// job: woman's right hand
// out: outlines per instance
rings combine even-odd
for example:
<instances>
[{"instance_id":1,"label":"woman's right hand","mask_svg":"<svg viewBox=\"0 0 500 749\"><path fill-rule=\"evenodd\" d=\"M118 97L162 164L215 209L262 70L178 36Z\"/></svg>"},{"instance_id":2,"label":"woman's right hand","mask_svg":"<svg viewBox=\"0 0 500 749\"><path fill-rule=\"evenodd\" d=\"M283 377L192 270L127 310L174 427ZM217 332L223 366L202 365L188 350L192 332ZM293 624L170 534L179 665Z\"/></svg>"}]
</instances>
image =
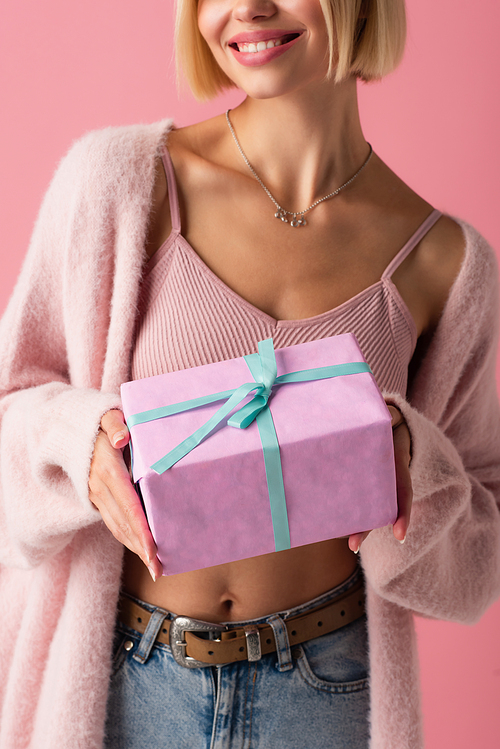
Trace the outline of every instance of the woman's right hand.
<instances>
[{"instance_id":1,"label":"woman's right hand","mask_svg":"<svg viewBox=\"0 0 500 749\"><path fill-rule=\"evenodd\" d=\"M157 549L149 528L140 500L132 484L122 451L129 441L129 433L122 412L118 410L111 410L102 417L99 431L95 444L89 478L89 498L101 514L103 521L117 540L139 556L147 567L154 581L162 575L162 567L156 555Z\"/></svg>"}]
</instances>

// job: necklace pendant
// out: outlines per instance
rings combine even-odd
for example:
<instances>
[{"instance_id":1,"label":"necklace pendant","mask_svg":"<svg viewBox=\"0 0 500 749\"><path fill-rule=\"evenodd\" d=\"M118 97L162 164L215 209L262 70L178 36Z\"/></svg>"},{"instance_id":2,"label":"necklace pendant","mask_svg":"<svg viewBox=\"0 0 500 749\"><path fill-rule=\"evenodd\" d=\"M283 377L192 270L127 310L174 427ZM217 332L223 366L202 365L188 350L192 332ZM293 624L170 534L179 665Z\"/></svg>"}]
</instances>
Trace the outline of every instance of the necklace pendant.
<instances>
[{"instance_id":1,"label":"necklace pendant","mask_svg":"<svg viewBox=\"0 0 500 749\"><path fill-rule=\"evenodd\" d=\"M369 149L369 153L365 161L352 177L334 191L312 203L309 207L298 213L293 213L282 208L258 175L246 156L239 142L229 117L230 108L226 112L226 119L230 132L240 154L254 177L272 201L276 207L275 218L280 219L285 223L290 223L291 228L297 228L307 226L307 222L303 215L309 212L319 204L336 196L345 188L352 183L365 168L368 164L373 154L372 146L368 143ZM292 216L290 221L286 216Z\"/></svg>"},{"instance_id":2,"label":"necklace pendant","mask_svg":"<svg viewBox=\"0 0 500 749\"><path fill-rule=\"evenodd\" d=\"M290 223L291 227L297 228L296 227L306 226L308 222L304 219L303 215L297 218L297 216L295 213L292 220Z\"/></svg>"}]
</instances>

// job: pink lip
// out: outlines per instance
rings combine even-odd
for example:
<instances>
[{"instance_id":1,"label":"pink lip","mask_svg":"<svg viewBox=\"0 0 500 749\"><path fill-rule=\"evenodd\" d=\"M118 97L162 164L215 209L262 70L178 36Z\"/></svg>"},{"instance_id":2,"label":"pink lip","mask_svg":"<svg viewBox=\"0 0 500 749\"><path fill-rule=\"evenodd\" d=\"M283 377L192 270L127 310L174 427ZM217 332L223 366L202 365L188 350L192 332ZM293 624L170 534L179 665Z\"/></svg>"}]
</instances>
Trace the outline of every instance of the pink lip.
<instances>
[{"instance_id":1,"label":"pink lip","mask_svg":"<svg viewBox=\"0 0 500 749\"><path fill-rule=\"evenodd\" d=\"M268 41L271 39L276 39L292 33L297 33L300 35L285 44L258 52L241 52L233 47L230 47L231 51L238 62L244 66L249 67L254 67L263 65L277 58L282 55L296 42L302 37L301 32L291 31L271 30L267 31L242 33L230 39L229 44L238 43L255 43L259 41Z\"/></svg>"},{"instance_id":2,"label":"pink lip","mask_svg":"<svg viewBox=\"0 0 500 749\"><path fill-rule=\"evenodd\" d=\"M268 41L272 39L277 39L290 34L301 34L301 30L287 29L265 29L260 30L243 32L236 35L227 41L228 45L242 43L255 43L261 41Z\"/></svg>"}]
</instances>

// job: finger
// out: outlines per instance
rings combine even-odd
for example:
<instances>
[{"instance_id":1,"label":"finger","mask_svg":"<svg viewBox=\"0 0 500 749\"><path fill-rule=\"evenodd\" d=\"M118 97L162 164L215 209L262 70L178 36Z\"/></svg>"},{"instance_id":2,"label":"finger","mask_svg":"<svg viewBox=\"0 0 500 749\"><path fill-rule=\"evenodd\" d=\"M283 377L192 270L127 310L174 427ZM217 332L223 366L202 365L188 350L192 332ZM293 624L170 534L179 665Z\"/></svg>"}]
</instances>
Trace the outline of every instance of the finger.
<instances>
[{"instance_id":1,"label":"finger","mask_svg":"<svg viewBox=\"0 0 500 749\"><path fill-rule=\"evenodd\" d=\"M148 569L154 582L163 575L163 568L161 563L157 556L155 556L148 566Z\"/></svg>"},{"instance_id":2,"label":"finger","mask_svg":"<svg viewBox=\"0 0 500 749\"><path fill-rule=\"evenodd\" d=\"M134 535L130 524L127 518L122 517L119 512L117 516L107 510L109 505L104 505L101 510L103 520L109 529L118 540L131 551L138 555L149 571L153 580L156 581L163 573L163 569L156 555L156 547L152 538L150 545L143 540L144 546L141 546L141 542Z\"/></svg>"},{"instance_id":3,"label":"finger","mask_svg":"<svg viewBox=\"0 0 500 749\"><path fill-rule=\"evenodd\" d=\"M117 540L139 556L145 564L149 564L150 560L156 553L156 549L149 540L150 532L145 519L140 502L132 487L118 486L118 481L109 481L109 474L105 474L106 481L97 476L93 477L89 485L91 490L90 498L100 512L106 524ZM108 485L113 483L113 489Z\"/></svg>"},{"instance_id":4,"label":"finger","mask_svg":"<svg viewBox=\"0 0 500 749\"><path fill-rule=\"evenodd\" d=\"M349 536L348 545L351 551L353 551L356 555L359 551L361 545L371 531L359 532L361 533L352 534Z\"/></svg>"},{"instance_id":5,"label":"finger","mask_svg":"<svg viewBox=\"0 0 500 749\"><path fill-rule=\"evenodd\" d=\"M128 473L124 465L122 470L108 470L106 477L106 486L113 500L108 504L108 508L118 526L121 535L129 539L134 546L133 550L140 556L147 565L154 559L157 551L139 497L130 481Z\"/></svg>"},{"instance_id":6,"label":"finger","mask_svg":"<svg viewBox=\"0 0 500 749\"><path fill-rule=\"evenodd\" d=\"M396 521L393 525L393 532L395 537L400 543L404 543L410 522L412 499L411 489L404 491L400 489L398 493L398 517Z\"/></svg>"},{"instance_id":7,"label":"finger","mask_svg":"<svg viewBox=\"0 0 500 749\"><path fill-rule=\"evenodd\" d=\"M122 449L129 441L129 432L125 422L124 415L120 410L113 409L104 414L101 420L101 429L107 436L112 446L116 449Z\"/></svg>"},{"instance_id":8,"label":"finger","mask_svg":"<svg viewBox=\"0 0 500 749\"><path fill-rule=\"evenodd\" d=\"M146 555L140 544L133 536L130 530L122 517L113 497L105 485L102 483L100 487L96 487L91 497L93 502L99 511L105 524L117 540L131 551L139 555L142 561L146 564L148 560Z\"/></svg>"},{"instance_id":9,"label":"finger","mask_svg":"<svg viewBox=\"0 0 500 749\"><path fill-rule=\"evenodd\" d=\"M149 571L154 581L163 574L163 569L156 555L157 549L144 516L140 502L137 496L128 503L121 501L117 502L107 487L103 483L98 492L94 493L93 500L101 514L103 521L116 539L134 553L138 555Z\"/></svg>"},{"instance_id":10,"label":"finger","mask_svg":"<svg viewBox=\"0 0 500 749\"><path fill-rule=\"evenodd\" d=\"M113 449L106 435L102 433L97 437L89 482L90 498L99 510L106 524L116 538L129 549L138 555L147 566L152 565L158 571L159 562L155 563L157 550L153 539L139 498L132 484L121 452Z\"/></svg>"},{"instance_id":11,"label":"finger","mask_svg":"<svg viewBox=\"0 0 500 749\"><path fill-rule=\"evenodd\" d=\"M388 405L388 409L390 413L392 418L391 423L393 430L403 423L405 423L404 417L402 413L399 409L392 405Z\"/></svg>"},{"instance_id":12,"label":"finger","mask_svg":"<svg viewBox=\"0 0 500 749\"><path fill-rule=\"evenodd\" d=\"M402 544L405 540L410 521L413 494L411 478L409 467L411 456L411 443L409 431L406 425L399 427L394 433L394 447L396 474L396 483L398 502L398 517L393 526L393 531L394 535Z\"/></svg>"},{"instance_id":13,"label":"finger","mask_svg":"<svg viewBox=\"0 0 500 749\"><path fill-rule=\"evenodd\" d=\"M153 580L156 581L163 573L163 568L156 555L156 547L151 537L151 544L146 544L143 548L140 542L135 536L129 523L113 505L112 498L109 493L109 501L105 503L100 503L98 508L104 522L115 538L132 552L138 555L149 571Z\"/></svg>"}]
</instances>

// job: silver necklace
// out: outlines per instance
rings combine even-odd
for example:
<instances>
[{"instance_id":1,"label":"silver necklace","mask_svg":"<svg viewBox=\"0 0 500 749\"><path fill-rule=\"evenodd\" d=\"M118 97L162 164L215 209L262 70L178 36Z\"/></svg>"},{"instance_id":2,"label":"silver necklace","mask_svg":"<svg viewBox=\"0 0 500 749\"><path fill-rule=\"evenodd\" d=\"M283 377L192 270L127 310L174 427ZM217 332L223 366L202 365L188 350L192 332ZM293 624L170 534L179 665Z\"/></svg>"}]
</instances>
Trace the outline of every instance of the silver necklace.
<instances>
[{"instance_id":1,"label":"silver necklace","mask_svg":"<svg viewBox=\"0 0 500 749\"><path fill-rule=\"evenodd\" d=\"M353 176L336 190L317 200L307 208L301 211L294 212L284 209L277 201L258 175L245 154L238 140L230 120L229 115L229 108L226 112L227 124L238 149L246 164L255 178L275 205L277 209L275 213L275 218L281 219L284 223L289 223L293 228L306 226L307 222L304 215L319 204L338 195L341 191L354 181L362 171L366 167L372 156L373 152L372 146L368 143L370 150L367 159ZM288 216L292 217L289 222Z\"/></svg>"}]
</instances>

